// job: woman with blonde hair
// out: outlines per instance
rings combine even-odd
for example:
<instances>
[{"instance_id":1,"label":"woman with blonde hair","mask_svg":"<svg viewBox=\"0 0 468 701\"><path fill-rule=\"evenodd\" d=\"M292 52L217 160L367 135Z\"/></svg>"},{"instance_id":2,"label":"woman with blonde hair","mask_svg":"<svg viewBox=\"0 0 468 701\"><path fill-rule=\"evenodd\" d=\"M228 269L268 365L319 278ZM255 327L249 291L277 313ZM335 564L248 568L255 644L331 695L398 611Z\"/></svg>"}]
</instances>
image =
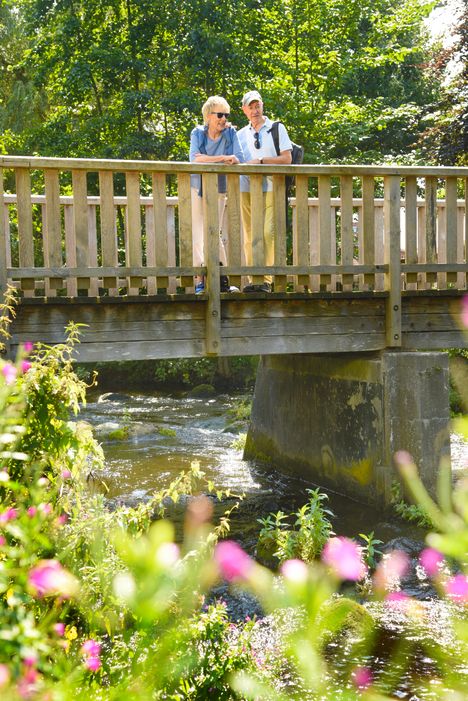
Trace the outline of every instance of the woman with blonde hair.
<instances>
[{"instance_id":1,"label":"woman with blonde hair","mask_svg":"<svg viewBox=\"0 0 468 701\"><path fill-rule=\"evenodd\" d=\"M194 128L191 135L189 162L200 163L215 163L231 165L244 162L244 157L235 128L229 123L230 107L226 100L220 96L210 96L204 104L202 110L204 124ZM204 249L202 187L201 175L191 175L192 230L193 252L193 265L198 266L204 265ZM226 200L226 175L218 175L218 210L220 230L222 229ZM223 243L220 237L220 262L226 265L226 255ZM204 281L200 280L196 285L196 293L204 292ZM221 291L228 291L230 286L226 282Z\"/></svg>"}]
</instances>

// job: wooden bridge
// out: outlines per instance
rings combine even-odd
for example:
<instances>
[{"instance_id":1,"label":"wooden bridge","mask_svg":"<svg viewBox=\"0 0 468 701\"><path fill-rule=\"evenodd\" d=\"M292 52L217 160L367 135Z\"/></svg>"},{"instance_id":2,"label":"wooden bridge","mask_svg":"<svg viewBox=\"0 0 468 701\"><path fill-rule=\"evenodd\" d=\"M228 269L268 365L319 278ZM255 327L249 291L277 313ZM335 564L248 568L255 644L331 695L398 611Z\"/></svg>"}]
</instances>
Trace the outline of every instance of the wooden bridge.
<instances>
[{"instance_id":1,"label":"wooden bridge","mask_svg":"<svg viewBox=\"0 0 468 701\"><path fill-rule=\"evenodd\" d=\"M64 328L70 320L87 324L78 353L81 361L261 354L366 352L387 348L430 349L467 346L461 330L460 298L466 292L468 277L468 168L368 166L227 166L164 162L67 159L1 156L0 161L0 289L13 284L21 298L12 328L11 353L25 340L55 343L64 339ZM206 266L193 266L190 183L190 173L203 174ZM272 175L275 195L275 265L265 267L262 231L262 175ZM256 284L268 273L274 277L274 293L220 293L218 239L220 227L227 244L228 266L223 270L240 290L249 275ZM246 265L243 256L239 174L250 174L253 218L253 266ZM227 173L228 189L225 222L218 222L217 173ZM290 205L293 232L288 232L285 204L285 175L296 175L296 194ZM206 275L206 294L194 295L194 275Z\"/></svg>"}]
</instances>

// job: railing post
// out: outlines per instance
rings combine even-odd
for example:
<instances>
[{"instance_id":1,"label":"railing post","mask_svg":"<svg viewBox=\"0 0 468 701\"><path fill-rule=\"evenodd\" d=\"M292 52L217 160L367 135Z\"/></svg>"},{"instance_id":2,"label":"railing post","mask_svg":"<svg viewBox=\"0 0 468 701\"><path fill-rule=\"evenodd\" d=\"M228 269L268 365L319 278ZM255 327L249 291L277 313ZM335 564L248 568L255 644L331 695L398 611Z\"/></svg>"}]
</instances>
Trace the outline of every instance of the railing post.
<instances>
[{"instance_id":1,"label":"railing post","mask_svg":"<svg viewBox=\"0 0 468 701\"><path fill-rule=\"evenodd\" d=\"M384 178L384 210L385 244L385 262L388 266L388 270L385 274L385 290L389 292L386 302L386 342L388 347L401 347L401 272L400 249L400 176L391 175Z\"/></svg>"},{"instance_id":2,"label":"railing post","mask_svg":"<svg viewBox=\"0 0 468 701\"><path fill-rule=\"evenodd\" d=\"M207 173L203 176L203 202L205 263L207 270L205 283L208 294L206 310L206 355L220 355L220 327L221 319L220 284L219 237L218 202L218 179L216 174Z\"/></svg>"},{"instance_id":3,"label":"railing post","mask_svg":"<svg viewBox=\"0 0 468 701\"><path fill-rule=\"evenodd\" d=\"M0 303L3 302L7 284L7 270L6 247L6 235L4 211L4 198L3 175L3 169L0 168Z\"/></svg>"}]
</instances>

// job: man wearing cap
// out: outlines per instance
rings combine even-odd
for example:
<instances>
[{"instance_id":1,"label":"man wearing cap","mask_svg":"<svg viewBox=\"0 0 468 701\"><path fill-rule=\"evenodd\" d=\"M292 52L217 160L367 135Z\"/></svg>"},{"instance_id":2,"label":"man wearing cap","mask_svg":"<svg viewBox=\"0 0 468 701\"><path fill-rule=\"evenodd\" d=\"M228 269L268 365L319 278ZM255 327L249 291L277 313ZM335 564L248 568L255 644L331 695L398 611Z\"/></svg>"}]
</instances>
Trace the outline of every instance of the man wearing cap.
<instances>
[{"instance_id":1,"label":"man wearing cap","mask_svg":"<svg viewBox=\"0 0 468 701\"><path fill-rule=\"evenodd\" d=\"M280 154L277 153L271 132L272 122L268 117L263 114L263 102L261 96L255 89L244 94L242 101L242 109L249 121L248 125L238 131L238 136L245 158L245 163L256 164L280 164L287 165L291 163L292 144L283 123L279 123L279 140ZM265 263L268 267L274 264L274 221L273 188L272 176L263 178L264 245ZM251 214L250 181L249 176L241 176L241 209L244 238L244 247L246 265L252 265L252 237ZM243 291L261 291L270 292L272 276L265 276L265 282L261 285L248 285Z\"/></svg>"}]
</instances>

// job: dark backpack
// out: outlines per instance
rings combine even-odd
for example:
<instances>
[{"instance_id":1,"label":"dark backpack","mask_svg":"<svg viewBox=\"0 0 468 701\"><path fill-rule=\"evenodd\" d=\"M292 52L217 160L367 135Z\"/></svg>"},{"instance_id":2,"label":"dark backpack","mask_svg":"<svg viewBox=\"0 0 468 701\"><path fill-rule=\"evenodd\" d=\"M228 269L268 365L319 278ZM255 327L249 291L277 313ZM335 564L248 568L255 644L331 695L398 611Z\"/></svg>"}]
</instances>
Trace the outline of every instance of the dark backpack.
<instances>
[{"instance_id":1,"label":"dark backpack","mask_svg":"<svg viewBox=\"0 0 468 701\"><path fill-rule=\"evenodd\" d=\"M292 145L292 164L302 164L304 156L304 147L301 146L291 141ZM274 121L270 130L277 154L280 155L279 134L279 127L280 121ZM294 176L286 176L286 195L289 196L295 183L295 179Z\"/></svg>"}]
</instances>

